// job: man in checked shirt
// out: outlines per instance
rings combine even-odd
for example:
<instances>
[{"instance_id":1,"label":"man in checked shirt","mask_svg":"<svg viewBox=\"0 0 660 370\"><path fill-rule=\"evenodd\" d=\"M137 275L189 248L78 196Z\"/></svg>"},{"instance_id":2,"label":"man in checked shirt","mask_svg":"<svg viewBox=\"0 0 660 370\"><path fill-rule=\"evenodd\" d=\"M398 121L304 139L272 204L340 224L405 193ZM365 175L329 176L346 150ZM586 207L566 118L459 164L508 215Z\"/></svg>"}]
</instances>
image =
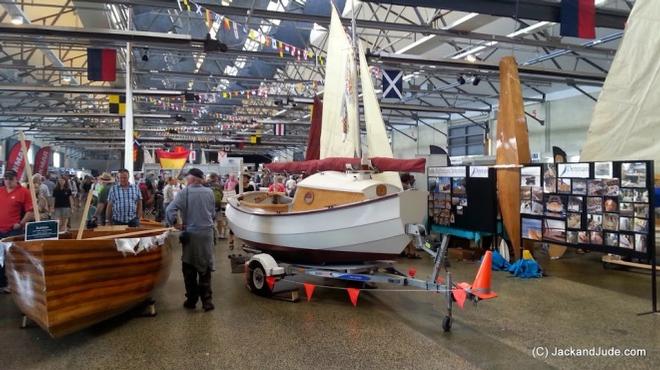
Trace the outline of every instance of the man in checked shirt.
<instances>
[{"instance_id":1,"label":"man in checked shirt","mask_svg":"<svg viewBox=\"0 0 660 370\"><path fill-rule=\"evenodd\" d=\"M129 183L129 172L125 169L120 169L118 175L119 183L113 186L109 191L106 212L106 224L111 225L127 225L130 227L139 227L142 216L142 200L139 188L135 185Z\"/></svg>"}]
</instances>

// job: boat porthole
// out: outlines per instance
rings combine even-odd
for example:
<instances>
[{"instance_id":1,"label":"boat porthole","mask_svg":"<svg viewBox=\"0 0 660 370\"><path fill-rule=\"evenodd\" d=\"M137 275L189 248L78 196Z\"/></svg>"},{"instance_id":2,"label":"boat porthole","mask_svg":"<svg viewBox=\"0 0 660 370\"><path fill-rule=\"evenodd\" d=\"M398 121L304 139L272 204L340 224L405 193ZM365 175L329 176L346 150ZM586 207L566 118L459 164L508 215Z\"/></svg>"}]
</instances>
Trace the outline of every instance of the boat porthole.
<instances>
[{"instance_id":1,"label":"boat porthole","mask_svg":"<svg viewBox=\"0 0 660 370\"><path fill-rule=\"evenodd\" d=\"M306 192L303 199L306 205L307 203L308 205L312 203L314 199L314 193L311 191L307 191L309 192Z\"/></svg>"},{"instance_id":2,"label":"boat porthole","mask_svg":"<svg viewBox=\"0 0 660 370\"><path fill-rule=\"evenodd\" d=\"M377 196L383 196L387 194L387 188L385 185L381 184L378 184L376 188L376 192Z\"/></svg>"}]
</instances>

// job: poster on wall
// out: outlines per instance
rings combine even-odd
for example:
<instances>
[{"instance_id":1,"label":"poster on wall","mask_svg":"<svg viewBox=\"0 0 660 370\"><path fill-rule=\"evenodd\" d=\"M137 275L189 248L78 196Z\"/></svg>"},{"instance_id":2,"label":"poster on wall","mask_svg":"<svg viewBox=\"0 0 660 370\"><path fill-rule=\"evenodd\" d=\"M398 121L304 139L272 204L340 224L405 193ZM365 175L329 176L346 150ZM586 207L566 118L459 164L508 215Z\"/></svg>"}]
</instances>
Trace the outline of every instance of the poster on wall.
<instances>
[{"instance_id":1,"label":"poster on wall","mask_svg":"<svg viewBox=\"0 0 660 370\"><path fill-rule=\"evenodd\" d=\"M649 161L615 161L611 162L559 163L555 169L554 164L532 165L521 167L521 235L524 239L545 241L579 248L588 249L641 258L650 258L649 250L653 244L655 220L651 205L654 193L653 174L653 163ZM538 183L538 190L534 190L535 186L528 186L527 182L536 184L535 180L525 180L537 173L542 173L542 183ZM534 204L537 199L542 199L539 206Z\"/></svg>"}]
</instances>

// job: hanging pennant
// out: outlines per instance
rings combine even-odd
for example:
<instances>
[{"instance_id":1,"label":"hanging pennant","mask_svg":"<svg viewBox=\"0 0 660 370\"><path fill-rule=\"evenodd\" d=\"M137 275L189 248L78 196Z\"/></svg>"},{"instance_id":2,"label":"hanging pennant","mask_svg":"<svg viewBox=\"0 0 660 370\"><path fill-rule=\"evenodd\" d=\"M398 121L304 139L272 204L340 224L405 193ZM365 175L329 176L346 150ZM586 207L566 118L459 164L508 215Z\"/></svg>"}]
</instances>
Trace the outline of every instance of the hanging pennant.
<instances>
[{"instance_id":1,"label":"hanging pennant","mask_svg":"<svg viewBox=\"0 0 660 370\"><path fill-rule=\"evenodd\" d=\"M308 283L303 283L308 303L311 300L313 293L315 289L315 285Z\"/></svg>"},{"instance_id":2,"label":"hanging pennant","mask_svg":"<svg viewBox=\"0 0 660 370\"><path fill-rule=\"evenodd\" d=\"M352 304L355 308L357 305L357 303L358 297L360 293L360 289L354 288L347 288L347 291Z\"/></svg>"}]
</instances>

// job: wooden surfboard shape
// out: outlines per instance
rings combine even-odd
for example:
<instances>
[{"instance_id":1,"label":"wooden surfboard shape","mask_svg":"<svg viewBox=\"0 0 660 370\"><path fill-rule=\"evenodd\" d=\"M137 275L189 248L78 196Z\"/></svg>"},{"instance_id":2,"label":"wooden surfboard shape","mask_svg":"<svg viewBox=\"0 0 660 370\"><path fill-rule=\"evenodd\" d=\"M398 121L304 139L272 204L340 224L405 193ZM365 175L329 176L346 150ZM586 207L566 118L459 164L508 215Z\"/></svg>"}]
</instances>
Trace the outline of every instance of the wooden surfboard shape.
<instances>
[{"instance_id":1,"label":"wooden surfboard shape","mask_svg":"<svg viewBox=\"0 0 660 370\"><path fill-rule=\"evenodd\" d=\"M14 243L6 255L6 271L13 298L23 314L41 327L53 337L61 337L105 320L129 310L148 300L153 290L168 279L171 262L170 247L166 244L135 255L125 255L118 251L114 239L100 240L84 240L99 236L117 234L122 232L84 230L81 240L76 240L77 231L72 230L57 240L47 240L24 242L22 237L7 238L3 241ZM146 228L128 229L143 232L132 237L155 236L161 234L163 229Z\"/></svg>"},{"instance_id":2,"label":"wooden surfboard shape","mask_svg":"<svg viewBox=\"0 0 660 370\"><path fill-rule=\"evenodd\" d=\"M517 63L514 57L509 56L503 58L500 62L500 90L499 109L497 121L496 164L501 165L527 164L531 162L528 132L524 110L521 88L518 72ZM519 260L521 252L520 219L520 170L516 168L502 168L497 170L497 178L498 200L504 225L512 245L515 258Z\"/></svg>"}]
</instances>

